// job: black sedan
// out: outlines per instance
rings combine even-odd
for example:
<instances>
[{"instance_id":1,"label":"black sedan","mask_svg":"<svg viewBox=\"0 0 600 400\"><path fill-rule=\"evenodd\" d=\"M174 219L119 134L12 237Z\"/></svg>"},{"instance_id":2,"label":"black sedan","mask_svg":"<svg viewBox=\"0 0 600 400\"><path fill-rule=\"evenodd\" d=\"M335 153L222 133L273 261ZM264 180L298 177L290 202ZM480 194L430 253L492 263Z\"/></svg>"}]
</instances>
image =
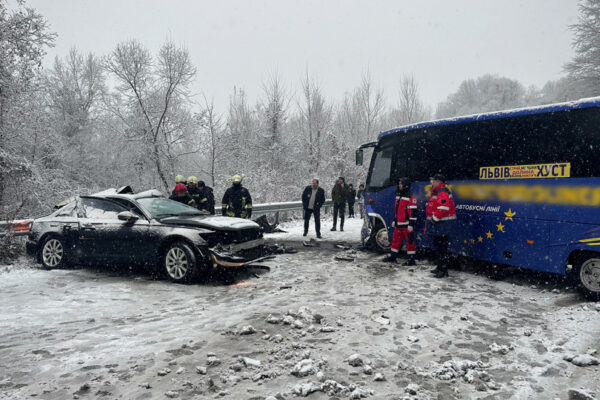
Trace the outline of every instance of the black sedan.
<instances>
[{"instance_id":1,"label":"black sedan","mask_svg":"<svg viewBox=\"0 0 600 400\"><path fill-rule=\"evenodd\" d=\"M27 251L47 269L64 267L70 264L136 265L157 266L170 280L181 283L191 281L200 274L209 274L219 267L241 267L265 258L264 243L260 226L253 221L236 218L207 215L189 206L167 199L157 189L134 194L129 190L110 189L90 196L75 196L49 216L35 219L27 243Z\"/></svg>"}]
</instances>

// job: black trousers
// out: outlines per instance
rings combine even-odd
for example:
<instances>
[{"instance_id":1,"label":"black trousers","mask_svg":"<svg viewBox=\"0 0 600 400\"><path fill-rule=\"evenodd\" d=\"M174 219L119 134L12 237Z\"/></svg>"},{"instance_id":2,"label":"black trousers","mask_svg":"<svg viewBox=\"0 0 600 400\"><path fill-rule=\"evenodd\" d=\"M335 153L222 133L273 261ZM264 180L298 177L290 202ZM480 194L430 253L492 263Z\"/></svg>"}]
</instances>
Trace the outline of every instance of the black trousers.
<instances>
[{"instance_id":1,"label":"black trousers","mask_svg":"<svg viewBox=\"0 0 600 400\"><path fill-rule=\"evenodd\" d=\"M350 217L354 217L354 202L348 202L348 216Z\"/></svg>"},{"instance_id":2,"label":"black trousers","mask_svg":"<svg viewBox=\"0 0 600 400\"><path fill-rule=\"evenodd\" d=\"M338 214L339 212L340 218L340 226L343 230L345 215L345 203L337 204L334 203L333 208L333 227L336 227Z\"/></svg>"},{"instance_id":3,"label":"black trousers","mask_svg":"<svg viewBox=\"0 0 600 400\"><path fill-rule=\"evenodd\" d=\"M448 245L449 241L447 235L435 235L434 238L434 242L435 250L437 258L437 269L444 271L448 269L449 260L448 249Z\"/></svg>"},{"instance_id":4,"label":"black trousers","mask_svg":"<svg viewBox=\"0 0 600 400\"><path fill-rule=\"evenodd\" d=\"M315 230L317 235L320 235L320 210L321 209L317 208L312 210L310 209L305 209L304 212L304 232L307 233L309 228L309 225L311 214L314 216L315 226Z\"/></svg>"}]
</instances>

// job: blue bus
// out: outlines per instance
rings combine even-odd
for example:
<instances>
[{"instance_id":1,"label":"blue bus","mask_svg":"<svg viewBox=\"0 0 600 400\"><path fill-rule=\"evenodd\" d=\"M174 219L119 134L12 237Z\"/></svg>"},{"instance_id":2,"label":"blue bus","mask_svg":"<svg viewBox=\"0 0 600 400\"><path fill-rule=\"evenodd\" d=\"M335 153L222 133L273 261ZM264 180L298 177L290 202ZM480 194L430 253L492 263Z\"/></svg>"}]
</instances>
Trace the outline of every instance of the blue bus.
<instances>
[{"instance_id":1,"label":"blue bus","mask_svg":"<svg viewBox=\"0 0 600 400\"><path fill-rule=\"evenodd\" d=\"M425 207L431 187L429 177L436 173L445 175L456 205L457 221L454 232L450 235L450 253L495 263L564 275L572 275L584 293L593 298L600 298L600 97L572 102L425 122L401 127L380 133L377 141L363 145L356 151L356 163L362 164L364 148L374 147L364 193L365 221L362 236L367 243L382 250L390 249L395 186L398 178L407 176L412 182L411 189L418 199L417 248L433 249L432 239L427 233Z\"/></svg>"}]
</instances>

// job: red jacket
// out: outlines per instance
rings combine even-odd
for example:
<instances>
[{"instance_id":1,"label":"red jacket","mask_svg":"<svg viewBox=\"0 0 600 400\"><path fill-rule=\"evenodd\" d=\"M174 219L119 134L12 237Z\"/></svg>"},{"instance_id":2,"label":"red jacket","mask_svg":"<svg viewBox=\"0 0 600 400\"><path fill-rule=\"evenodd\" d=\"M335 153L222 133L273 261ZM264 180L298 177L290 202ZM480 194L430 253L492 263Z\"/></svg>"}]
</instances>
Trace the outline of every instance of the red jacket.
<instances>
[{"instance_id":1,"label":"red jacket","mask_svg":"<svg viewBox=\"0 0 600 400\"><path fill-rule=\"evenodd\" d=\"M456 214L455 207L452 195L449 189L442 183L432 191L426 207L426 215L428 220L432 220L436 222L456 219Z\"/></svg>"},{"instance_id":2,"label":"red jacket","mask_svg":"<svg viewBox=\"0 0 600 400\"><path fill-rule=\"evenodd\" d=\"M416 223L417 217L417 200L415 196L405 197L407 196L401 194L396 196L395 205L395 213L394 215L395 227L402 228L406 228L410 226L414 227Z\"/></svg>"}]
</instances>

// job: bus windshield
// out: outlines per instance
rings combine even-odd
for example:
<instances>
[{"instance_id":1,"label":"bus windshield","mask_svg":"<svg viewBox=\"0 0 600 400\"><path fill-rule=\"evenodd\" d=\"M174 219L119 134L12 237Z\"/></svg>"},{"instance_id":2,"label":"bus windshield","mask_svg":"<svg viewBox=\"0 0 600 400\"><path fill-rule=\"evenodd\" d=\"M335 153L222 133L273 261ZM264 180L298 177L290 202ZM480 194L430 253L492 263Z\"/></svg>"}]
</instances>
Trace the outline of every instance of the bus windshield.
<instances>
[{"instance_id":1,"label":"bus windshield","mask_svg":"<svg viewBox=\"0 0 600 400\"><path fill-rule=\"evenodd\" d=\"M376 190L391 186L393 185L392 175L394 148L391 144L387 146L376 149L373 155L371 168L367 183L369 190Z\"/></svg>"}]
</instances>

